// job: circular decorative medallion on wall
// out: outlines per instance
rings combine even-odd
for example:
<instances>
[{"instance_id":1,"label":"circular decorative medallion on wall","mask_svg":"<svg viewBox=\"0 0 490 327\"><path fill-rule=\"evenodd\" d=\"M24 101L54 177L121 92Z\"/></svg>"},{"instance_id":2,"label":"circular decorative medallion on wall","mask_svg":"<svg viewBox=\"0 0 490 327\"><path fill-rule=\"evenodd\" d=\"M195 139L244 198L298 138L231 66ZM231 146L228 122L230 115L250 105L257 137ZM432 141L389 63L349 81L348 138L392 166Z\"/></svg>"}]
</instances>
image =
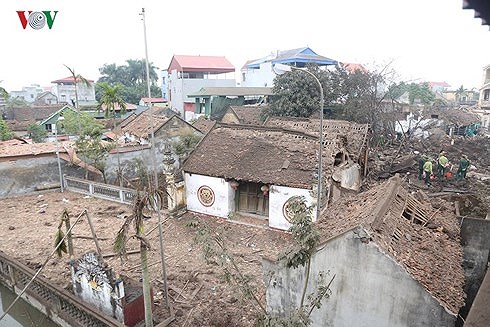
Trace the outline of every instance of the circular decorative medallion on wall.
<instances>
[{"instance_id":1,"label":"circular decorative medallion on wall","mask_svg":"<svg viewBox=\"0 0 490 327\"><path fill-rule=\"evenodd\" d=\"M289 208L290 205L296 201L300 200L302 198L299 196L292 196L284 203L282 211L283 213L284 218L290 223L292 223L293 219L293 213Z\"/></svg>"},{"instance_id":2,"label":"circular decorative medallion on wall","mask_svg":"<svg viewBox=\"0 0 490 327\"><path fill-rule=\"evenodd\" d=\"M212 206L213 205L215 200L215 196L214 191L208 186L204 185L198 188L197 194L199 201L203 206L208 207Z\"/></svg>"}]
</instances>

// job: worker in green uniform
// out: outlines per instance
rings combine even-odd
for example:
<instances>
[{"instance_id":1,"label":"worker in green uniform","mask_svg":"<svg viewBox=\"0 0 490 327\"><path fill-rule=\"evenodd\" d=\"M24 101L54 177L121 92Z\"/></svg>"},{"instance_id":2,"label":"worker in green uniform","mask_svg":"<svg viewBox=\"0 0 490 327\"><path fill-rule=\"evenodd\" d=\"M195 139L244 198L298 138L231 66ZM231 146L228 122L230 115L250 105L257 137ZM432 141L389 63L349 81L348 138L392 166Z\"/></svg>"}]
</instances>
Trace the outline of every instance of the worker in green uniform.
<instances>
[{"instance_id":1,"label":"worker in green uniform","mask_svg":"<svg viewBox=\"0 0 490 327\"><path fill-rule=\"evenodd\" d=\"M431 161L429 157L424 164L423 168L425 176L425 184L427 185L431 185L430 180L430 178L433 172L433 166Z\"/></svg>"},{"instance_id":2,"label":"worker in green uniform","mask_svg":"<svg viewBox=\"0 0 490 327\"><path fill-rule=\"evenodd\" d=\"M466 175L466 173L470 165L470 163L466 155L462 155L461 160L460 158L458 169L456 174L457 180L461 180L465 179Z\"/></svg>"},{"instance_id":3,"label":"worker in green uniform","mask_svg":"<svg viewBox=\"0 0 490 327\"><path fill-rule=\"evenodd\" d=\"M449 162L446 156L444 155L447 154L443 151L441 151L438 158L438 168L437 172L440 179L441 178L445 176L447 169L448 165L449 167Z\"/></svg>"}]
</instances>

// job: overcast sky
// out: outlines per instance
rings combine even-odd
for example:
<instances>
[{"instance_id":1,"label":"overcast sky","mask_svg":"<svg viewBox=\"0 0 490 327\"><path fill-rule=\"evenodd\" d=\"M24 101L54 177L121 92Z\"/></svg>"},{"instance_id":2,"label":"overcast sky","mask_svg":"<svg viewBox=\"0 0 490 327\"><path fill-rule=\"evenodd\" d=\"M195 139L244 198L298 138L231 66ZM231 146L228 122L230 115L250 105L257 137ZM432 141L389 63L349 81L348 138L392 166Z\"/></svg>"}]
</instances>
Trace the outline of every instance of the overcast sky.
<instances>
[{"instance_id":1,"label":"overcast sky","mask_svg":"<svg viewBox=\"0 0 490 327\"><path fill-rule=\"evenodd\" d=\"M0 0L1 45L0 50L0 85L10 91L35 83L46 87L53 80L68 76L69 72L62 64L68 65L87 78L98 80L99 70L105 63L123 64L126 59L144 58L143 24L139 15L142 7L146 7L146 19L149 60L162 69L167 68L173 54L226 56L237 69L247 60L262 57L273 51L309 46L319 54L339 61L381 66L391 61L394 68L403 80L432 81L446 81L455 88L463 84L465 88L480 87L482 77L482 68L490 63L490 32L488 26L481 26L481 20L473 17L473 10L462 10L462 0L304 0L300 1L278 0L157 0L149 1L91 0ZM51 30L46 26L38 31L28 26L23 29L16 10L47 11L58 11Z\"/></svg>"}]
</instances>

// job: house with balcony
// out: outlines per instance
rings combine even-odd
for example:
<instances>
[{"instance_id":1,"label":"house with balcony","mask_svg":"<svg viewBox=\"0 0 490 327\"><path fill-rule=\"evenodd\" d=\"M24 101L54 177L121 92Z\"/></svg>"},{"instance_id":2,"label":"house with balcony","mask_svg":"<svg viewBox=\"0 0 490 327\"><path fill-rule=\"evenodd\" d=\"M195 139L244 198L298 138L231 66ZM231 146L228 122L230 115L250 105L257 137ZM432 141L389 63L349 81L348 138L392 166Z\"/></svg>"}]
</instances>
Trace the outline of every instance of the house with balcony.
<instances>
[{"instance_id":1,"label":"house with balcony","mask_svg":"<svg viewBox=\"0 0 490 327\"><path fill-rule=\"evenodd\" d=\"M67 103L77 107L76 102L78 97L78 107L94 107L98 104L95 98L95 85L93 80L88 80L87 79L88 83L83 82L81 79L75 79L71 76L64 78L55 80L50 83L56 84L53 90L58 99L59 103Z\"/></svg>"},{"instance_id":2,"label":"house with balcony","mask_svg":"<svg viewBox=\"0 0 490 327\"><path fill-rule=\"evenodd\" d=\"M162 72L162 97L169 100L170 106L172 109L181 114L182 117L186 117L185 112L195 112L195 99L189 97L189 95L194 94L201 89L207 87L236 87L235 72L235 67L223 56L202 56L180 55L174 55L167 69Z\"/></svg>"},{"instance_id":3,"label":"house with balcony","mask_svg":"<svg viewBox=\"0 0 490 327\"><path fill-rule=\"evenodd\" d=\"M318 54L308 47L273 52L272 53L262 58L247 61L241 69L241 86L246 87L272 87L274 78L276 77L276 73L272 69L274 64L278 63L301 68L304 67L308 64L315 64L324 68L339 64L336 60L331 59Z\"/></svg>"}]
</instances>

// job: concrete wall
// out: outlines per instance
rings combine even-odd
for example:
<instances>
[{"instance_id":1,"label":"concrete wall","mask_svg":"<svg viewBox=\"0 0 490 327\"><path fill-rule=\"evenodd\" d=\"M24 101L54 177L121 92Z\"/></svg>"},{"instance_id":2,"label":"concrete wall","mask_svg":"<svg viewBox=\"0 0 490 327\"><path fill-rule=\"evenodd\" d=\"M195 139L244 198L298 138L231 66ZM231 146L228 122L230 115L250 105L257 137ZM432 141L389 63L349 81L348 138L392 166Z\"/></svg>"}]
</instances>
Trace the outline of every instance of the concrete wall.
<instances>
[{"instance_id":1,"label":"concrete wall","mask_svg":"<svg viewBox=\"0 0 490 327\"><path fill-rule=\"evenodd\" d=\"M455 316L449 312L419 283L400 265L382 251L374 242L366 243L361 242L360 235L365 235L363 229L359 227L330 240L312 258L310 281L307 295L315 290L315 284L319 273L330 271L329 276L337 275L331 286L332 294L328 300L324 300L320 309L315 309L311 316L313 322L311 326L359 327L366 326L386 327L405 326L454 326ZM265 260L263 266L265 283L269 283L268 271L272 270L275 274L272 281L276 283L275 287L269 284L266 294L267 306L268 311L279 313L289 312L299 304L304 281L304 267L289 270Z\"/></svg>"},{"instance_id":2,"label":"concrete wall","mask_svg":"<svg viewBox=\"0 0 490 327\"><path fill-rule=\"evenodd\" d=\"M249 69L243 72L242 71L241 81L242 79L241 86L244 87L265 87L263 86L272 87L273 85L273 81L276 76L272 69L272 62L266 62L261 64L259 69ZM245 80L243 80L243 73L245 73Z\"/></svg>"},{"instance_id":3,"label":"concrete wall","mask_svg":"<svg viewBox=\"0 0 490 327\"><path fill-rule=\"evenodd\" d=\"M291 225L286 218L283 211L285 205L288 200L293 197L298 196L304 196L307 204L309 207L312 203L312 198L309 190L304 189L287 187L283 186L270 186L269 193L269 226L275 228L284 230L288 230Z\"/></svg>"},{"instance_id":4,"label":"concrete wall","mask_svg":"<svg viewBox=\"0 0 490 327\"><path fill-rule=\"evenodd\" d=\"M220 217L227 218L230 212L234 212L235 208L234 196L235 192L228 182L221 178L185 173L184 177L186 188L186 197L187 209L193 211L201 213Z\"/></svg>"},{"instance_id":5,"label":"concrete wall","mask_svg":"<svg viewBox=\"0 0 490 327\"><path fill-rule=\"evenodd\" d=\"M0 197L22 194L35 191L37 186L41 186L45 184L59 184L59 173L56 155L51 156L30 158L31 159L22 159L14 161L10 161L0 162ZM81 167L74 166L63 160L60 159L62 174L78 177L83 177L86 173Z\"/></svg>"},{"instance_id":6,"label":"concrete wall","mask_svg":"<svg viewBox=\"0 0 490 327\"><path fill-rule=\"evenodd\" d=\"M465 307L461 309L460 313L464 318L468 313L470 308L484 278L487 269L487 265L490 257L490 220L471 218L463 218L461 224L461 241L463 248L463 266L465 274L465 291L467 295L466 303Z\"/></svg>"}]
</instances>

